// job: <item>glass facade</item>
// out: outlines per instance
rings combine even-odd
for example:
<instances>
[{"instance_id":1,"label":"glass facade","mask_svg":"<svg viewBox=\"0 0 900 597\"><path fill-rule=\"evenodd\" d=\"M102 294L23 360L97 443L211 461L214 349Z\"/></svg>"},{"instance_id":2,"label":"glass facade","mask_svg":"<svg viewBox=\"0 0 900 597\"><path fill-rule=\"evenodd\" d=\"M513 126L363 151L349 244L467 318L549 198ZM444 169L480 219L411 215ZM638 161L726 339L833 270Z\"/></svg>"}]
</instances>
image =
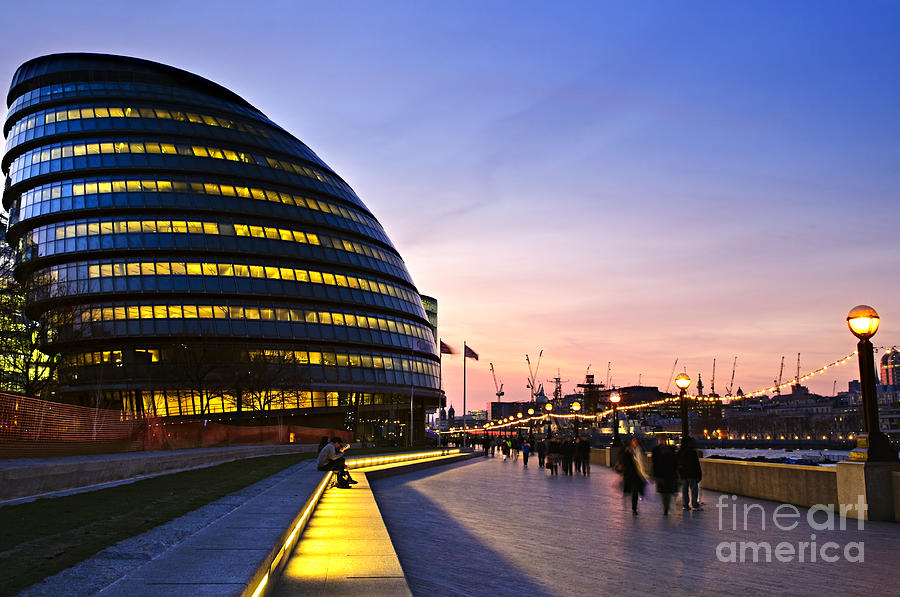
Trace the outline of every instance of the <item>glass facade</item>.
<instances>
[{"instance_id":1,"label":"glass facade","mask_svg":"<svg viewBox=\"0 0 900 597\"><path fill-rule=\"evenodd\" d=\"M17 251L16 276L27 281L29 314L47 324L46 350L60 355L60 397L93 404L98 394L133 415L178 416L250 410L356 409L356 417L396 421L412 395L417 410L439 406L439 365L432 324L401 258L376 219L345 181L307 147L228 89L184 71L139 59L93 54L59 54L28 61L15 73L7 100L4 207L11 212L6 239Z\"/></svg>"}]
</instances>

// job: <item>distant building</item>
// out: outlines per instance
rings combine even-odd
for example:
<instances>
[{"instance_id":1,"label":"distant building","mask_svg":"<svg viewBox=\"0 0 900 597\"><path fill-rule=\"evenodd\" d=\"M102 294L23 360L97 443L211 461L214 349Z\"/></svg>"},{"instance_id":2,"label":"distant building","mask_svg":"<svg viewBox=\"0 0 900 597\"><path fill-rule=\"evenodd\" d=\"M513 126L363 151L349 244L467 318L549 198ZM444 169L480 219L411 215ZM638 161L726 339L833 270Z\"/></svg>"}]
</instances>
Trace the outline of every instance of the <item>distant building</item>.
<instances>
[{"instance_id":1,"label":"distant building","mask_svg":"<svg viewBox=\"0 0 900 597\"><path fill-rule=\"evenodd\" d=\"M518 413L522 413L523 417L527 416L527 411L530 407L536 410L539 408L532 403L527 401L517 402L499 402L495 401L490 403L490 416L491 420L497 421L510 416L515 417Z\"/></svg>"},{"instance_id":2,"label":"distant building","mask_svg":"<svg viewBox=\"0 0 900 597\"><path fill-rule=\"evenodd\" d=\"M885 386L900 386L900 352L894 351L883 355L880 362L880 374L881 384Z\"/></svg>"}]
</instances>

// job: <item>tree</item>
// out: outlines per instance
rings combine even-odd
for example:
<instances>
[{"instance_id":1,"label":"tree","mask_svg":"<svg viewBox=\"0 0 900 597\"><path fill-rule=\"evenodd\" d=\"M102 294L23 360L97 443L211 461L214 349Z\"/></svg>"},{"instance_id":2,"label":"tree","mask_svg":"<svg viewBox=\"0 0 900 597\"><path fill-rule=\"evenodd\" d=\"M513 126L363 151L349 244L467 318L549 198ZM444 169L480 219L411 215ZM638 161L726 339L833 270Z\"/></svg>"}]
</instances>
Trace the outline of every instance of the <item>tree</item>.
<instances>
[{"instance_id":1,"label":"tree","mask_svg":"<svg viewBox=\"0 0 900 597\"><path fill-rule=\"evenodd\" d=\"M210 404L213 399L222 397L226 382L220 366L220 355L215 346L213 339L206 334L201 334L200 338L178 344L173 351L173 361L177 369L177 376L183 380L191 395L194 406L195 414L203 415L210 412Z\"/></svg>"},{"instance_id":2,"label":"tree","mask_svg":"<svg viewBox=\"0 0 900 597\"><path fill-rule=\"evenodd\" d=\"M0 233L3 237L0 241L0 341L0 389L33 397L48 396L55 387L58 358L54 355L47 355L40 350L40 345L47 338L45 325L28 317L25 312L26 299L29 289L14 278L13 271L15 256L13 248L6 242L5 235L7 221L5 216L0 215Z\"/></svg>"},{"instance_id":3,"label":"tree","mask_svg":"<svg viewBox=\"0 0 900 597\"><path fill-rule=\"evenodd\" d=\"M247 353L247 405L253 410L261 411L271 410L274 399L282 393L296 367L296 362L292 351L271 350L251 352Z\"/></svg>"}]
</instances>

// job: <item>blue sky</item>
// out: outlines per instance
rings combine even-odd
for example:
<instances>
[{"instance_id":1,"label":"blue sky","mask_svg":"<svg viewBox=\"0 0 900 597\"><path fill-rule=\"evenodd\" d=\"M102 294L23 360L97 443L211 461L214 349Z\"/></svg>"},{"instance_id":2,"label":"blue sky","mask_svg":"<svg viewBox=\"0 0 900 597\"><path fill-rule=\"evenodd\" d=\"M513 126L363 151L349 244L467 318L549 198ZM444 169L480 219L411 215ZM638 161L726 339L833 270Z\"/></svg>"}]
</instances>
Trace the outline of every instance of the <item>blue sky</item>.
<instances>
[{"instance_id":1,"label":"blue sky","mask_svg":"<svg viewBox=\"0 0 900 597\"><path fill-rule=\"evenodd\" d=\"M470 407L482 405L494 391L486 365L492 360L507 385L507 399L526 398L524 354L545 350L541 378L558 368L574 387L589 362L599 372L612 360L614 383L643 382L666 387L674 358L708 382L713 357L719 358L718 389L734 355L739 355L736 384L753 391L777 376L781 355L803 354L804 370L841 357L855 347L843 321L851 306L868 302L884 317L876 344L900 343L896 239L900 162L899 4L886 2L604 3L491 2L257 3L249 13L247 3L158 2L144 6L99 1L86 4L31 2L5 8L6 33L0 40L0 70L8 81L18 64L36 55L64 51L97 51L139 56L193 71L236 91L310 146L348 181L386 227L421 291L439 298L443 339L453 345L468 340L485 360L470 367ZM462 367L456 356L445 361L445 386L458 409ZM826 394L858 375L850 365L811 384Z\"/></svg>"}]
</instances>

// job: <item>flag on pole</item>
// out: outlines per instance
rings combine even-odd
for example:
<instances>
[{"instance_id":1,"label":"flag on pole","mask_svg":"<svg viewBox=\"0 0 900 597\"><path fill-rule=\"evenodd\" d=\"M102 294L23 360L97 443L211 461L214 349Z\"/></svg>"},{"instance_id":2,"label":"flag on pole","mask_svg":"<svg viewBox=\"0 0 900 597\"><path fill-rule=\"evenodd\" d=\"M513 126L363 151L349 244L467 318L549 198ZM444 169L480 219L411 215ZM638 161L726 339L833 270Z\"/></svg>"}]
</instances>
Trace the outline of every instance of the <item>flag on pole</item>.
<instances>
[{"instance_id":1,"label":"flag on pole","mask_svg":"<svg viewBox=\"0 0 900 597\"><path fill-rule=\"evenodd\" d=\"M471 358L475 360L479 360L479 355L475 352L469 347L465 345L465 355L463 355L467 358Z\"/></svg>"},{"instance_id":2,"label":"flag on pole","mask_svg":"<svg viewBox=\"0 0 900 597\"><path fill-rule=\"evenodd\" d=\"M440 353L443 354L455 354L458 352L441 340L440 343Z\"/></svg>"}]
</instances>

